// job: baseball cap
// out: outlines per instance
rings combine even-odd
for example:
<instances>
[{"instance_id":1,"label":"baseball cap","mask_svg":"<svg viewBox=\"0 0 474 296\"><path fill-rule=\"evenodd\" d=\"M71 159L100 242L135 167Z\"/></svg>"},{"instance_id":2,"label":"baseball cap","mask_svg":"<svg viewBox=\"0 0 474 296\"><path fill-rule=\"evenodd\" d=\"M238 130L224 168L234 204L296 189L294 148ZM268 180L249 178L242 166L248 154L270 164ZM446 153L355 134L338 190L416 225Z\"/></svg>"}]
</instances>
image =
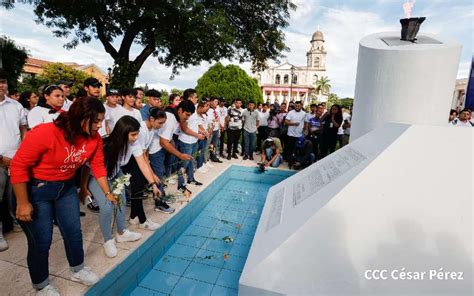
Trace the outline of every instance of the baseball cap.
<instances>
[{"instance_id":1,"label":"baseball cap","mask_svg":"<svg viewBox=\"0 0 474 296\"><path fill-rule=\"evenodd\" d=\"M87 78L84 82L84 86L103 87L102 86L102 85L99 80L93 77L91 77Z\"/></svg>"},{"instance_id":2,"label":"baseball cap","mask_svg":"<svg viewBox=\"0 0 474 296\"><path fill-rule=\"evenodd\" d=\"M109 89L106 94L106 96L119 95L120 95L120 92L116 89Z\"/></svg>"},{"instance_id":3,"label":"baseball cap","mask_svg":"<svg viewBox=\"0 0 474 296\"><path fill-rule=\"evenodd\" d=\"M73 82L68 80L62 79L60 80L55 83L56 85L60 85L62 84L66 85L70 87L73 85Z\"/></svg>"}]
</instances>

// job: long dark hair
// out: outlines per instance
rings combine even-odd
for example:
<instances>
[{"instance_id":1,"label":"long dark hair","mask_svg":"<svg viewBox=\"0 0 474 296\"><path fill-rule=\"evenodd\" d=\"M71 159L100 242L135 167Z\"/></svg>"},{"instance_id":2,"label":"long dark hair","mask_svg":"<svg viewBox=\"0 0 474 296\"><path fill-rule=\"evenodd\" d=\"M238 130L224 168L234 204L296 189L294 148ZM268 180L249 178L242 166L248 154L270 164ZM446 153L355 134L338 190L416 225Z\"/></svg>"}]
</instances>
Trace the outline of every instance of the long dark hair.
<instances>
[{"instance_id":1,"label":"long dark hair","mask_svg":"<svg viewBox=\"0 0 474 296\"><path fill-rule=\"evenodd\" d=\"M30 91L25 91L20 95L19 99L19 103L26 109L30 110L30 104L29 100L32 94L34 94L34 92Z\"/></svg>"},{"instance_id":2,"label":"long dark hair","mask_svg":"<svg viewBox=\"0 0 474 296\"><path fill-rule=\"evenodd\" d=\"M338 108L337 109L337 113L336 113L334 118L337 123L341 124L343 120L342 108L341 105L335 104L333 105L332 105L330 110L329 110L328 114L329 118L332 114L331 113L331 109L334 107Z\"/></svg>"},{"instance_id":3,"label":"long dark hair","mask_svg":"<svg viewBox=\"0 0 474 296\"><path fill-rule=\"evenodd\" d=\"M108 177L113 177L113 175L116 171L120 158L127 154L128 144L128 137L130 132L134 132L139 131L140 127L140 123L132 116L125 115L119 119L115 125L113 130L109 136L104 139L104 154L105 164L107 171Z\"/></svg>"},{"instance_id":4,"label":"long dark hair","mask_svg":"<svg viewBox=\"0 0 474 296\"><path fill-rule=\"evenodd\" d=\"M83 136L86 138L89 136L84 130L83 126L84 120L88 121L89 127L89 131L92 130L92 126L98 118L98 114L105 113L105 109L102 103L96 97L86 97L78 101L75 101L71 106L68 112L62 112L54 122L54 124L64 131L66 141L70 144L73 145L78 136Z\"/></svg>"}]
</instances>

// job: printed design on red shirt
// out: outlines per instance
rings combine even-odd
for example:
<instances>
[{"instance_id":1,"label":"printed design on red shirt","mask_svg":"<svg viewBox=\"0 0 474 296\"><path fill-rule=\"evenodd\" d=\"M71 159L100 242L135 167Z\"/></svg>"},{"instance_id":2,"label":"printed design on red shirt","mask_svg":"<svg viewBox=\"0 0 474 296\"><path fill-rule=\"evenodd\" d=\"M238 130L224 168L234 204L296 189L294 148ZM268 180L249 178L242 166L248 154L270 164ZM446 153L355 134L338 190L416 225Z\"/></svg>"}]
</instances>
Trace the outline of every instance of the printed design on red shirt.
<instances>
[{"instance_id":1,"label":"printed design on red shirt","mask_svg":"<svg viewBox=\"0 0 474 296\"><path fill-rule=\"evenodd\" d=\"M86 157L82 157L86 152L85 148L85 144L83 144L82 148L78 150L77 149L73 144L69 147L65 147L67 154L66 158L64 160L64 164L60 166L60 170L61 172L65 172L69 170L74 170L77 168L82 166L86 161Z\"/></svg>"}]
</instances>

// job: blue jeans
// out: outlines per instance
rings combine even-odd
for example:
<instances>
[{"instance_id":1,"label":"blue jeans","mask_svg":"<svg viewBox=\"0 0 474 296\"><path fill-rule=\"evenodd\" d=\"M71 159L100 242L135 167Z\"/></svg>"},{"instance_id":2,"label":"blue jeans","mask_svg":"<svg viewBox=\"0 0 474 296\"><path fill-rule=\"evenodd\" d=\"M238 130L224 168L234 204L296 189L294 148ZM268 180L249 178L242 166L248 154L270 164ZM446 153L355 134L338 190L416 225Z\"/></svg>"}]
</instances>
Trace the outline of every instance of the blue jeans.
<instances>
[{"instance_id":1,"label":"blue jeans","mask_svg":"<svg viewBox=\"0 0 474 296\"><path fill-rule=\"evenodd\" d=\"M33 214L31 222L18 221L27 237L28 247L27 262L30 276L34 288L39 289L46 287L49 283L49 252L52 241L53 231L53 215L55 218L64 241L66 256L72 272L79 272L84 266L84 256L80 217L79 200L73 180L52 182L33 179L28 184L28 191L29 199L33 207Z\"/></svg>"},{"instance_id":2,"label":"blue jeans","mask_svg":"<svg viewBox=\"0 0 474 296\"><path fill-rule=\"evenodd\" d=\"M100 209L99 220L100 227L104 238L104 243L112 239L112 223L113 219L114 205L111 201L106 198L104 193L100 187L94 176L90 176L88 186L89 190L96 200L98 204ZM115 222L118 232L122 232L126 229L125 218L126 204L124 191L121 195L121 201L122 202L118 203L119 209L117 212L116 222ZM123 175L123 174L120 170L117 175L109 181L109 186L112 191L112 183L114 179Z\"/></svg>"},{"instance_id":3,"label":"blue jeans","mask_svg":"<svg viewBox=\"0 0 474 296\"><path fill-rule=\"evenodd\" d=\"M187 176L188 183L194 180L194 167L193 160L189 160L191 161L182 161L181 164L178 169L183 168L185 169ZM181 141L179 143L179 151L185 154L192 155L196 152L197 146L197 142L192 144L185 143ZM184 178L183 174L178 174L178 188L179 188L185 185Z\"/></svg>"},{"instance_id":4,"label":"blue jeans","mask_svg":"<svg viewBox=\"0 0 474 296\"><path fill-rule=\"evenodd\" d=\"M216 159L217 159L217 155L219 139L219 130L214 130L216 131L213 131L211 136L210 143L213 147L210 154L210 157L212 161Z\"/></svg>"},{"instance_id":5,"label":"blue jeans","mask_svg":"<svg viewBox=\"0 0 474 296\"><path fill-rule=\"evenodd\" d=\"M272 162L271 167L277 167L281 164L282 158L281 154L279 154L276 159ZM273 155L273 150L272 148L268 148L266 149L265 150L266 156L266 160L269 161L272 159Z\"/></svg>"},{"instance_id":6,"label":"blue jeans","mask_svg":"<svg viewBox=\"0 0 474 296\"><path fill-rule=\"evenodd\" d=\"M248 132L249 131L244 130L244 148L245 146L244 153L248 156L252 156L253 154L256 142L256 132L252 133Z\"/></svg>"},{"instance_id":7,"label":"blue jeans","mask_svg":"<svg viewBox=\"0 0 474 296\"><path fill-rule=\"evenodd\" d=\"M165 176L169 178L173 172L176 172L179 159L175 156L172 154L168 152L166 152L165 155L166 155L165 160ZM175 143L178 141L173 139L170 143L176 148L176 147Z\"/></svg>"},{"instance_id":8,"label":"blue jeans","mask_svg":"<svg viewBox=\"0 0 474 296\"><path fill-rule=\"evenodd\" d=\"M161 150L153 154L149 154L150 164L153 171L156 176L158 176L161 182L158 184L158 188L160 189L162 197L166 195L163 186L165 167L164 163L165 161L165 157L167 153L165 149L162 148Z\"/></svg>"},{"instance_id":9,"label":"blue jeans","mask_svg":"<svg viewBox=\"0 0 474 296\"><path fill-rule=\"evenodd\" d=\"M199 168L203 165L204 159L205 150L207 143L207 139L203 139L205 140L198 140L197 147L197 151L199 151L199 154L196 159L197 163L197 168Z\"/></svg>"}]
</instances>

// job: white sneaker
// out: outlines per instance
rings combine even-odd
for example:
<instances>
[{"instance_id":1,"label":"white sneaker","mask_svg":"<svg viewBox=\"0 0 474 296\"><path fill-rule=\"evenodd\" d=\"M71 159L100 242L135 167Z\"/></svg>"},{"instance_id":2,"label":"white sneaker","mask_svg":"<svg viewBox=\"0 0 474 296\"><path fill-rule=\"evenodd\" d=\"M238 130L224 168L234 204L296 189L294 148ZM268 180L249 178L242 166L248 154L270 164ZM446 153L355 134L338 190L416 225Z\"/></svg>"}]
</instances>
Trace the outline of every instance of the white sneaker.
<instances>
[{"instance_id":1,"label":"white sneaker","mask_svg":"<svg viewBox=\"0 0 474 296\"><path fill-rule=\"evenodd\" d=\"M129 219L130 224L135 225L139 224L139 220L138 216L132 219Z\"/></svg>"},{"instance_id":2,"label":"white sneaker","mask_svg":"<svg viewBox=\"0 0 474 296\"><path fill-rule=\"evenodd\" d=\"M82 282L84 285L91 286L98 282L99 281L99 277L88 267L85 267L78 272L72 273L70 280L77 282Z\"/></svg>"},{"instance_id":3,"label":"white sneaker","mask_svg":"<svg viewBox=\"0 0 474 296\"><path fill-rule=\"evenodd\" d=\"M169 178L168 180L168 184L172 185L176 185L177 183L177 182L176 178L172 177L174 178Z\"/></svg>"},{"instance_id":4,"label":"white sneaker","mask_svg":"<svg viewBox=\"0 0 474 296\"><path fill-rule=\"evenodd\" d=\"M121 235L117 233L116 238L117 242L121 243L122 242L130 242L139 240L142 236L141 234L136 232L132 232L127 229L125 229L122 235Z\"/></svg>"},{"instance_id":5,"label":"white sneaker","mask_svg":"<svg viewBox=\"0 0 474 296\"><path fill-rule=\"evenodd\" d=\"M0 234L0 252L3 251L7 250L9 247L8 243L7 242L4 238L2 234Z\"/></svg>"},{"instance_id":6,"label":"white sneaker","mask_svg":"<svg viewBox=\"0 0 474 296\"><path fill-rule=\"evenodd\" d=\"M153 231L159 228L160 226L160 224L154 222L148 219L142 224L139 224L139 228Z\"/></svg>"},{"instance_id":7,"label":"white sneaker","mask_svg":"<svg viewBox=\"0 0 474 296\"><path fill-rule=\"evenodd\" d=\"M208 168L214 168L214 164L213 166L209 160L206 164Z\"/></svg>"},{"instance_id":8,"label":"white sneaker","mask_svg":"<svg viewBox=\"0 0 474 296\"><path fill-rule=\"evenodd\" d=\"M204 174L208 172L208 170L205 165L202 165L197 171L200 173Z\"/></svg>"},{"instance_id":9,"label":"white sneaker","mask_svg":"<svg viewBox=\"0 0 474 296\"><path fill-rule=\"evenodd\" d=\"M113 239L109 240L103 244L104 249L107 256L107 257L112 258L116 257L117 255L117 249L115 244L115 240L112 238Z\"/></svg>"},{"instance_id":10,"label":"white sneaker","mask_svg":"<svg viewBox=\"0 0 474 296\"><path fill-rule=\"evenodd\" d=\"M60 296L60 295L58 291L55 287L50 284L47 285L47 286L42 289L37 291L36 295L39 296Z\"/></svg>"}]
</instances>

